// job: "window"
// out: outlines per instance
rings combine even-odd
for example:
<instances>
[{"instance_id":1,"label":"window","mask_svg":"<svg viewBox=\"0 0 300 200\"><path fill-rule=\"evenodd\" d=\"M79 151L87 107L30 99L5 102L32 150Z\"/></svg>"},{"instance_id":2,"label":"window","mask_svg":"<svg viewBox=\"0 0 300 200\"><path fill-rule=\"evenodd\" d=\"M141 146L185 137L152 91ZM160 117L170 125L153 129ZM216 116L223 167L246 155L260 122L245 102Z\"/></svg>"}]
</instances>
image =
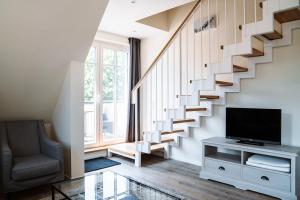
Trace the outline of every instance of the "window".
<instances>
[{"instance_id":1,"label":"window","mask_svg":"<svg viewBox=\"0 0 300 200\"><path fill-rule=\"evenodd\" d=\"M92 47L86 60L85 67L85 117L84 115L85 123L85 146L88 147L102 146L116 143L125 142L127 120L129 87L128 52L128 48L126 47L99 42Z\"/></svg>"},{"instance_id":2,"label":"window","mask_svg":"<svg viewBox=\"0 0 300 200\"><path fill-rule=\"evenodd\" d=\"M90 50L88 55L84 67L85 65L84 90L84 141L85 145L90 145L97 144L96 125L96 71L98 64L97 60L98 50L94 45Z\"/></svg>"}]
</instances>

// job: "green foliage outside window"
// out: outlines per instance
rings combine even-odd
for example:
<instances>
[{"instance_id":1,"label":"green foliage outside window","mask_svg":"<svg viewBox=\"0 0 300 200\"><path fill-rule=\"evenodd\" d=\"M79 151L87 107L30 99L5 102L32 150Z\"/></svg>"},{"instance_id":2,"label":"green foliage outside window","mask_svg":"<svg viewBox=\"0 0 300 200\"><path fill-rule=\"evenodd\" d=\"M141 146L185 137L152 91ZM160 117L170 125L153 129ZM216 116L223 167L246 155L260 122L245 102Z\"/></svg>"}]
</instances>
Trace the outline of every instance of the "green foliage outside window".
<instances>
[{"instance_id":1,"label":"green foliage outside window","mask_svg":"<svg viewBox=\"0 0 300 200\"><path fill-rule=\"evenodd\" d=\"M104 65L103 72L103 84L102 99L109 102L113 101L114 97L114 84L116 84L116 94L117 100L124 100L127 85L126 80L127 82L127 53L119 51L116 55L117 59L117 66L115 70L114 63L114 57L115 55L113 50L108 49L104 49L103 56L103 61ZM84 90L84 99L86 103L94 101L96 78L95 80L96 58L96 48L91 48L86 60L85 67Z\"/></svg>"},{"instance_id":2,"label":"green foliage outside window","mask_svg":"<svg viewBox=\"0 0 300 200\"><path fill-rule=\"evenodd\" d=\"M95 71L96 65L94 64L89 63L85 63L85 69L84 86L84 100L86 103L95 101L94 100L94 92L95 80Z\"/></svg>"}]
</instances>

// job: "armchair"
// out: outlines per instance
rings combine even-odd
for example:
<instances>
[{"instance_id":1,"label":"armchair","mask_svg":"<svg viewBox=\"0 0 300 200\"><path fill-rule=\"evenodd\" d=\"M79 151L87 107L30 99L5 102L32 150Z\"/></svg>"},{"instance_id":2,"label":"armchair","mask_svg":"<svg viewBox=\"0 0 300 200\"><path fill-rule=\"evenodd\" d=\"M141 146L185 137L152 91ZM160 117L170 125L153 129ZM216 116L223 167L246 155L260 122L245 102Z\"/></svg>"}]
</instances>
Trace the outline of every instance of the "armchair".
<instances>
[{"instance_id":1,"label":"armchair","mask_svg":"<svg viewBox=\"0 0 300 200\"><path fill-rule=\"evenodd\" d=\"M40 185L59 181L64 179L64 165L63 146L49 139L46 133L43 121L15 121L13 122L0 122L0 188L3 193L8 193L26 189Z\"/></svg>"}]
</instances>

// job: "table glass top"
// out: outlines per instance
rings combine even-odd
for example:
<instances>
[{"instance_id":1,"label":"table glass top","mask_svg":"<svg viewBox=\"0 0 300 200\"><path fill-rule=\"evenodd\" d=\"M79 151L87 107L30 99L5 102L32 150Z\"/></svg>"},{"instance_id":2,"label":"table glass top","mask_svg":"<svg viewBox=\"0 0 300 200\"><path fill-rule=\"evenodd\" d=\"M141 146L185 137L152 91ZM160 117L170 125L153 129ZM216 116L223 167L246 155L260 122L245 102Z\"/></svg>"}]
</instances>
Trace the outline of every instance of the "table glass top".
<instances>
[{"instance_id":1,"label":"table glass top","mask_svg":"<svg viewBox=\"0 0 300 200\"><path fill-rule=\"evenodd\" d=\"M149 186L127 178L110 171L104 172L98 172L94 174L85 176L84 178L69 180L59 183L54 184L53 187L62 194L69 198L69 199L80 200L86 199L91 200L150 200L180 200L181 198L176 197Z\"/></svg>"}]
</instances>

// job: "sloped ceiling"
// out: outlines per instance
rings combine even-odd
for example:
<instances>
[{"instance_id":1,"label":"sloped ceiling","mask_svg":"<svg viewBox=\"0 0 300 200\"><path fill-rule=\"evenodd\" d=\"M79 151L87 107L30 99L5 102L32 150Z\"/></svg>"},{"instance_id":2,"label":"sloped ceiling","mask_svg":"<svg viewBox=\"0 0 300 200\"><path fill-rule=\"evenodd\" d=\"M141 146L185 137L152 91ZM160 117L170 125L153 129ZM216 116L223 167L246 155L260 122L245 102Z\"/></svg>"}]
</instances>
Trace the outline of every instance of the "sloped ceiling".
<instances>
[{"instance_id":1,"label":"sloped ceiling","mask_svg":"<svg viewBox=\"0 0 300 200\"><path fill-rule=\"evenodd\" d=\"M151 16L141 19L136 22L140 23L145 24L145 25L154 27L168 32L169 30L168 16L168 12L169 10L165 11L155 14Z\"/></svg>"},{"instance_id":2,"label":"sloped ceiling","mask_svg":"<svg viewBox=\"0 0 300 200\"><path fill-rule=\"evenodd\" d=\"M28 0L24 1L14 0L1 0L0 5L0 120L15 119L39 119L50 120L54 109L66 74L67 68L72 60L83 62L95 35L108 2L108 0L62 0Z\"/></svg>"},{"instance_id":3,"label":"sloped ceiling","mask_svg":"<svg viewBox=\"0 0 300 200\"><path fill-rule=\"evenodd\" d=\"M155 35L161 33L160 29L155 28L136 22L139 20L173 8L195 1L193 0L134 0L136 1L128 0L110 0L106 11L101 22L99 29L106 32L113 33L123 36L128 37L144 38ZM134 1L136 3L130 3Z\"/></svg>"}]
</instances>

